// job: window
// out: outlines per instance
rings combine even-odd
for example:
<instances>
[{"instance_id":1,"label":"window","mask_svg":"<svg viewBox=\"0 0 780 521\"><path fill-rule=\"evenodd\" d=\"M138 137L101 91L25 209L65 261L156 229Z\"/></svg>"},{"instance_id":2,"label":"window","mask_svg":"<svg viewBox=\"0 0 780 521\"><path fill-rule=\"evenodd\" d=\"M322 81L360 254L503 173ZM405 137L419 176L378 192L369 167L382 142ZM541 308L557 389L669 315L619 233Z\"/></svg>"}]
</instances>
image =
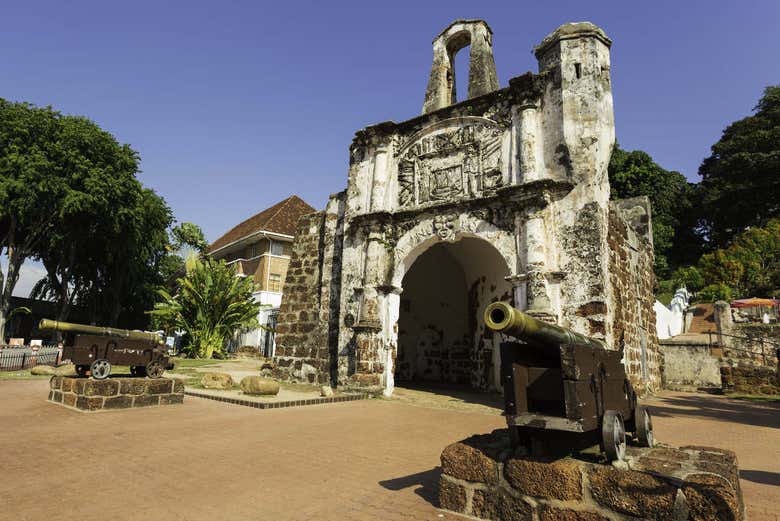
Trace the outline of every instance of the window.
<instances>
[{"instance_id":1,"label":"window","mask_svg":"<svg viewBox=\"0 0 780 521\"><path fill-rule=\"evenodd\" d=\"M268 291L275 292L281 292L281 275L272 273L268 275L269 277Z\"/></svg>"},{"instance_id":2,"label":"window","mask_svg":"<svg viewBox=\"0 0 780 521\"><path fill-rule=\"evenodd\" d=\"M282 242L276 241L271 241L271 254L274 255L279 255L279 256L283 255L284 244Z\"/></svg>"}]
</instances>

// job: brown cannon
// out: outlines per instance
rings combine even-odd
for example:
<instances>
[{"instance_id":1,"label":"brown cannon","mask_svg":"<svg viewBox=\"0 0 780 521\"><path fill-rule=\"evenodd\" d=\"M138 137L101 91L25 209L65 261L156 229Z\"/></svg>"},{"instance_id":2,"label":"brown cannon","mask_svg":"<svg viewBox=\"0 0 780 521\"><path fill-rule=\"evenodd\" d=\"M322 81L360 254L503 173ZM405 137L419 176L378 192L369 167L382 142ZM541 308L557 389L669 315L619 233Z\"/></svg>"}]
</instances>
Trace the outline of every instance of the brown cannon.
<instances>
[{"instance_id":1,"label":"brown cannon","mask_svg":"<svg viewBox=\"0 0 780 521\"><path fill-rule=\"evenodd\" d=\"M602 341L582 335L565 328L538 320L503 302L496 302L487 307L484 318L487 328L519 339L501 343L501 373L505 404L504 413L514 444L526 446L532 453L543 454L584 449L599 443L608 460L624 460L627 431L632 432L638 445L653 446L652 418L648 409L637 403L637 396L625 373L622 350L610 350Z\"/></svg>"},{"instance_id":2,"label":"brown cannon","mask_svg":"<svg viewBox=\"0 0 780 521\"><path fill-rule=\"evenodd\" d=\"M79 376L85 376L88 370L95 379L104 379L109 376L113 365L128 365L133 376L159 378L171 365L166 353L167 347L156 333L133 331L115 328L86 325L42 319L38 329L59 331L65 333L65 343L62 358L72 360Z\"/></svg>"}]
</instances>

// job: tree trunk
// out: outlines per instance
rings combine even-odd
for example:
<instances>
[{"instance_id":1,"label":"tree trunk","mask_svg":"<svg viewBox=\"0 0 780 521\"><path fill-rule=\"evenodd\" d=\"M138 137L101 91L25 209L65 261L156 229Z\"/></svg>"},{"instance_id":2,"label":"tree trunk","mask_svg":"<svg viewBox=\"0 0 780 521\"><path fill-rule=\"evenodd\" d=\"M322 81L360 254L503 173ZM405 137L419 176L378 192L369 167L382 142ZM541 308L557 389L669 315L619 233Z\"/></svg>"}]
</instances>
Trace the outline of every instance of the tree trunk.
<instances>
[{"instance_id":1,"label":"tree trunk","mask_svg":"<svg viewBox=\"0 0 780 521\"><path fill-rule=\"evenodd\" d=\"M10 300L19 276L19 270L24 260L23 256L19 254L16 248L12 247L8 249L8 270L0 296L0 343L5 343L5 330L7 323L7 316L10 310Z\"/></svg>"},{"instance_id":2,"label":"tree trunk","mask_svg":"<svg viewBox=\"0 0 780 521\"><path fill-rule=\"evenodd\" d=\"M7 236L6 248L8 260L8 268L7 275L4 281L1 268L0 270L0 344L5 344L5 330L7 323L7 317L10 307L10 299L12 295L19 276L19 270L25 259L24 251L15 245L15 221L11 219Z\"/></svg>"},{"instance_id":3,"label":"tree trunk","mask_svg":"<svg viewBox=\"0 0 780 521\"><path fill-rule=\"evenodd\" d=\"M124 286L126 284L128 276L127 269L127 263L116 263L121 267L115 274L111 287L112 301L111 310L109 318L109 325L112 327L116 327L122 310L121 306ZM122 266L126 269L121 269Z\"/></svg>"}]
</instances>

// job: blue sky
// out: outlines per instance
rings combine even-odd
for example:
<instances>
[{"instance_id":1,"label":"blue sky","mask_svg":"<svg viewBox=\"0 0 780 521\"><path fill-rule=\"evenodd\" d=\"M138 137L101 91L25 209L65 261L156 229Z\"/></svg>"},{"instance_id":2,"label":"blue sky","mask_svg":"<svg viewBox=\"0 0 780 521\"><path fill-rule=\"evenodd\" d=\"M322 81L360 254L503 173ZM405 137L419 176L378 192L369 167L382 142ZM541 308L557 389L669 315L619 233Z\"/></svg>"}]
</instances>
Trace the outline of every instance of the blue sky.
<instances>
[{"instance_id":1,"label":"blue sky","mask_svg":"<svg viewBox=\"0 0 780 521\"><path fill-rule=\"evenodd\" d=\"M431 39L455 18L484 18L493 27L495 60L502 88L510 78L538 68L530 49L560 24L585 19L603 27L612 40L612 72L617 138L623 148L647 150L664 168L678 170L695 181L698 166L727 123L748 115L767 85L780 83L777 34L780 23L780 1L529 2L396 1L374 6L372 2L220 2L2 1L0 41L0 97L56 107L63 112L88 116L141 153L144 184L153 188L169 202L178 220L197 222L211 241L238 222L294 192L316 207L323 207L328 195L345 187L348 148L355 130L376 122L408 119L420 113L432 55Z\"/></svg>"}]
</instances>

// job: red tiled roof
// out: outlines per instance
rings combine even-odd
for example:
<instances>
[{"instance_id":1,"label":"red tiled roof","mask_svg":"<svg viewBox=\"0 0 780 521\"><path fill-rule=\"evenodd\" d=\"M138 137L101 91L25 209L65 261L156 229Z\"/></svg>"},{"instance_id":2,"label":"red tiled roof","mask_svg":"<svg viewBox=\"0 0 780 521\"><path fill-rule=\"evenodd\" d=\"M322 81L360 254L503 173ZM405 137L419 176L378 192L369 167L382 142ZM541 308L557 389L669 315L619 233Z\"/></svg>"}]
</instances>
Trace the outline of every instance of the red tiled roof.
<instances>
[{"instance_id":1,"label":"red tiled roof","mask_svg":"<svg viewBox=\"0 0 780 521\"><path fill-rule=\"evenodd\" d=\"M209 246L208 251L212 252L252 234L262 231L293 236L300 216L314 212L316 210L297 196L292 195L235 226L215 241Z\"/></svg>"}]
</instances>

